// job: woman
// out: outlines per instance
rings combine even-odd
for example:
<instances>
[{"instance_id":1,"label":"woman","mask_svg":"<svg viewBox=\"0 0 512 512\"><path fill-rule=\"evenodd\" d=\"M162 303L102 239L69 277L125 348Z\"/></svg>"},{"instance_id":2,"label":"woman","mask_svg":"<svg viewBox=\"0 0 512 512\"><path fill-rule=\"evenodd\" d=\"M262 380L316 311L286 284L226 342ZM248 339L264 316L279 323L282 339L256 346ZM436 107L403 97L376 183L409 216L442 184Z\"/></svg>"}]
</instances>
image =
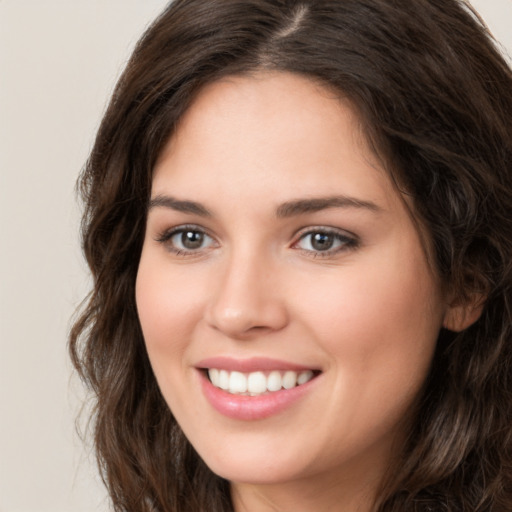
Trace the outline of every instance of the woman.
<instances>
[{"instance_id":1,"label":"woman","mask_svg":"<svg viewBox=\"0 0 512 512\"><path fill-rule=\"evenodd\" d=\"M456 0L232 0L176 0L142 37L115 91L80 183L86 207L83 228L84 250L95 280L92 294L70 337L73 363L97 396L95 440L99 463L116 510L121 511L441 511L508 511L512 509L512 349L511 345L512 163L512 74L474 11Z\"/></svg>"}]
</instances>

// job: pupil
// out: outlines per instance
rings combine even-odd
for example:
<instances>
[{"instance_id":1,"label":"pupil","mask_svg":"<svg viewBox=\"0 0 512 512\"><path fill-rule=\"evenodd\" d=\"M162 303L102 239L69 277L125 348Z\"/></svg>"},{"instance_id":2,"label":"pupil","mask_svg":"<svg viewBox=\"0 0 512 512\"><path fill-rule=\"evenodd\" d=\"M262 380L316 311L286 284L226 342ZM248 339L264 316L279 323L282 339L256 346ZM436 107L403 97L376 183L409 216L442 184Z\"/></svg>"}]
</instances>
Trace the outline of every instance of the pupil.
<instances>
[{"instance_id":1,"label":"pupil","mask_svg":"<svg viewBox=\"0 0 512 512\"><path fill-rule=\"evenodd\" d=\"M333 236L328 234L317 233L313 235L312 243L312 247L316 250L323 251L327 250L331 248L333 244Z\"/></svg>"},{"instance_id":2,"label":"pupil","mask_svg":"<svg viewBox=\"0 0 512 512\"><path fill-rule=\"evenodd\" d=\"M204 235L202 233L194 231L187 231L182 234L182 243L185 248L190 249L195 249L200 248L202 244L204 239Z\"/></svg>"}]
</instances>

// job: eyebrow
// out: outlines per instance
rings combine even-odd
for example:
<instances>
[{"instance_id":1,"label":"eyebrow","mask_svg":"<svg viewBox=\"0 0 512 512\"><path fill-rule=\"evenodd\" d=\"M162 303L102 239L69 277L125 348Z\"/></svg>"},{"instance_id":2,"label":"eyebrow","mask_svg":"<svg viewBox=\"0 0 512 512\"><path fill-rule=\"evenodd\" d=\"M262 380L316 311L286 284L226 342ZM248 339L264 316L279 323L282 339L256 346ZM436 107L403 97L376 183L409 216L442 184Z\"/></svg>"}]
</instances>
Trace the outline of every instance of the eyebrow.
<instances>
[{"instance_id":1,"label":"eyebrow","mask_svg":"<svg viewBox=\"0 0 512 512\"><path fill-rule=\"evenodd\" d=\"M149 211L154 208L161 207L167 208L184 213L194 214L203 217L210 217L212 216L211 212L199 203L187 200L181 200L165 195L159 195L149 201L148 210Z\"/></svg>"},{"instance_id":2,"label":"eyebrow","mask_svg":"<svg viewBox=\"0 0 512 512\"><path fill-rule=\"evenodd\" d=\"M347 196L331 196L328 197L300 199L286 202L279 206L276 213L278 218L285 218L303 214L316 212L330 208L350 208L365 209L377 213L383 210L375 203Z\"/></svg>"},{"instance_id":3,"label":"eyebrow","mask_svg":"<svg viewBox=\"0 0 512 512\"><path fill-rule=\"evenodd\" d=\"M330 208L349 208L364 209L377 213L382 211L382 208L372 202L359 199L347 196L332 196L328 197L312 198L299 199L285 202L278 207L275 214L279 218L286 218L303 214L316 212ZM205 207L201 204L190 200L181 200L165 195L159 195L149 201L148 210L159 207L167 208L184 213L193 214L203 217L212 217L212 213Z\"/></svg>"}]
</instances>

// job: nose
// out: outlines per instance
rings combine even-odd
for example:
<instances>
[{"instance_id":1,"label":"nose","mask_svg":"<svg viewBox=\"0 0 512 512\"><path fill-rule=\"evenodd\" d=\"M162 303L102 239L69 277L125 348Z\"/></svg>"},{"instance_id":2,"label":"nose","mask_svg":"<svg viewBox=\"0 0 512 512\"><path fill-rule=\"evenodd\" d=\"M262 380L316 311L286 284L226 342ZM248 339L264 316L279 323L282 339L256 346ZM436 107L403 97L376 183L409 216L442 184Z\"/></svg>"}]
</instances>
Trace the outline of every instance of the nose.
<instances>
[{"instance_id":1,"label":"nose","mask_svg":"<svg viewBox=\"0 0 512 512\"><path fill-rule=\"evenodd\" d=\"M211 327L232 338L239 339L245 339L281 330L288 322L288 316L283 289L278 284L280 280L279 271L276 266L260 257L240 255L238 258L232 257L216 278L216 287L206 311L206 320Z\"/></svg>"}]
</instances>

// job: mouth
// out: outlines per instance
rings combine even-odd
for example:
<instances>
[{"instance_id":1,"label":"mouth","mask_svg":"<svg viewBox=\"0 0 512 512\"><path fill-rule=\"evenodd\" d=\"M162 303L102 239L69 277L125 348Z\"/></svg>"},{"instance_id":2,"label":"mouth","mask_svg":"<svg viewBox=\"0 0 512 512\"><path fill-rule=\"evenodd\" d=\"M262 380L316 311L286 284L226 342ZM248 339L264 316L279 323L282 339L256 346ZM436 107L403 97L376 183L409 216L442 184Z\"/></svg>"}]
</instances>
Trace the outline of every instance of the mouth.
<instances>
[{"instance_id":1,"label":"mouth","mask_svg":"<svg viewBox=\"0 0 512 512\"><path fill-rule=\"evenodd\" d=\"M305 397L311 395L317 387L317 378L324 373L320 369L286 361L263 357L256 357L241 359L219 356L202 360L195 366L199 373L202 390L206 399L215 410L224 416L236 420L249 421L262 420L283 413L292 408Z\"/></svg>"},{"instance_id":2,"label":"mouth","mask_svg":"<svg viewBox=\"0 0 512 512\"><path fill-rule=\"evenodd\" d=\"M231 371L225 369L215 368L207 368L203 370L213 386L232 395L250 396L254 397L271 394L283 390L289 390L303 385L309 382L320 374L320 371L311 369L298 371L288 370L258 371L249 372Z\"/></svg>"}]
</instances>

